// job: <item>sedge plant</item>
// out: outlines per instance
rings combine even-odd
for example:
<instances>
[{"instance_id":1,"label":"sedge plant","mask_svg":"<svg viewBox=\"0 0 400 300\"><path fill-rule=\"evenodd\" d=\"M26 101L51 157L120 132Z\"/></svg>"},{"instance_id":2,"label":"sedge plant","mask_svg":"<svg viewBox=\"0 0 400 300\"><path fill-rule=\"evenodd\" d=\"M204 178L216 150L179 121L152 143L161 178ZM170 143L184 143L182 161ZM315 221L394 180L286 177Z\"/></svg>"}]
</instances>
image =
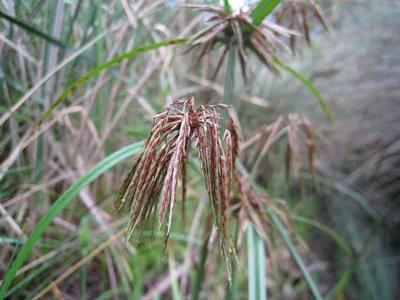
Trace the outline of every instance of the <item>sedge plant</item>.
<instances>
[{"instance_id":1,"label":"sedge plant","mask_svg":"<svg viewBox=\"0 0 400 300\"><path fill-rule=\"evenodd\" d=\"M0 291L0 298L5 296L18 270L48 226L65 207L91 182L126 157L139 153L135 159L133 167L122 184L115 203L116 209L127 209L129 216L126 237L130 237L136 229L143 230L148 220L158 218L157 223L159 228L165 224L164 247L165 252L171 231L172 218L178 197L177 190L180 180L182 188L182 211L185 212L187 179L186 171L191 145L197 154L209 199L215 228L227 268L228 280L232 277L241 238L245 225L252 224L259 238L252 238L258 246L258 262L265 265L264 242L268 237L266 230L272 224L281 235L302 272L315 298L320 299L319 292L296 250L286 230L290 225L284 214L276 208L275 204L257 185L253 177L245 169L239 159L239 136L237 126L231 117L224 121L218 111L227 109L231 103L227 103L195 107L194 96L186 99L174 101L161 113L154 117L154 124L147 140L116 152L106 157L73 184L49 209L24 243L3 280ZM290 50L285 42L285 38L300 37L294 26L285 27L273 21L265 20L267 16L273 13L280 1L262 1L249 12L233 12L229 7L229 1L225 1L225 8L192 6L192 8L212 14L208 21L211 25L188 38L181 38L158 42L121 54L93 69L71 85L56 99L42 116L35 129L43 128L54 109L81 85L86 80L124 60L148 51L177 44L188 43L188 51L197 50L196 67L222 45L222 49L213 78L223 65L227 52L229 57L227 62L228 78L232 79L237 56L245 79L250 52L254 53L274 75L280 74L280 68L296 74L291 68L283 64L279 56L282 50ZM241 213L238 224L237 238L232 239L229 229L229 221L235 206L239 205ZM265 272L259 272L257 293L251 295L257 299L263 299L266 295ZM0 119L0 123L4 123L41 85L32 87L28 94ZM311 165L313 165L314 146L308 123L300 118L300 125L304 126L309 147ZM225 102L229 101L233 88L231 84L225 87ZM313 94L319 95L308 80L300 79ZM289 136L289 156L298 146ZM200 280L193 294L198 295L202 285ZM208 246L204 246L203 259L203 265L206 260ZM306 9L315 6L302 6L301 13ZM52 76L44 77L42 84ZM294 119L292 128L298 126ZM221 130L226 120L225 131ZM233 277L232 288L236 285Z\"/></svg>"}]
</instances>

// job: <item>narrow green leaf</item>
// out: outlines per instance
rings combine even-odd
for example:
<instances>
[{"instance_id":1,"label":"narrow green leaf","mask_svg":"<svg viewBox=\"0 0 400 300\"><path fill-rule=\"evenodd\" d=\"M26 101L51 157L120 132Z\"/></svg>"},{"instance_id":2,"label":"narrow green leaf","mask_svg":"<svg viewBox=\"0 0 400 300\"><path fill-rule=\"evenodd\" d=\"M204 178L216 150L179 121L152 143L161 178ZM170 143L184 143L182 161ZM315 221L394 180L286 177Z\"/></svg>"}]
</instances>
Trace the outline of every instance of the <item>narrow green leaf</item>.
<instances>
[{"instance_id":1,"label":"narrow green leaf","mask_svg":"<svg viewBox=\"0 0 400 300\"><path fill-rule=\"evenodd\" d=\"M317 175L316 179L319 183L336 190L343 194L347 196L361 205L365 210L374 220L378 220L378 215L377 213L369 203L368 199L367 199L361 194L354 190L349 188L337 181L332 180L330 179L326 179L321 176ZM308 180L313 180L313 175L306 172L304 172L304 178Z\"/></svg>"},{"instance_id":2,"label":"narrow green leaf","mask_svg":"<svg viewBox=\"0 0 400 300\"><path fill-rule=\"evenodd\" d=\"M196 278L194 284L193 294L192 299L194 300L198 300L199 298L200 293L204 274L205 265L208 253L208 245L211 233L211 228L206 228L205 230L203 243L200 251L200 260L197 271Z\"/></svg>"},{"instance_id":3,"label":"narrow green leaf","mask_svg":"<svg viewBox=\"0 0 400 300\"><path fill-rule=\"evenodd\" d=\"M31 123L35 123L35 121L24 115L14 111L15 112L9 111L11 110L7 107L0 104L0 111L4 112L9 113L14 117L19 120Z\"/></svg>"},{"instance_id":4,"label":"narrow green leaf","mask_svg":"<svg viewBox=\"0 0 400 300\"><path fill-rule=\"evenodd\" d=\"M321 106L324 113L325 113L333 127L335 127L335 122L333 118L332 114L326 102L322 97L318 91L309 80L308 80L302 75L284 63L280 60L274 56L273 60L275 63L287 71L303 83L316 98Z\"/></svg>"},{"instance_id":5,"label":"narrow green leaf","mask_svg":"<svg viewBox=\"0 0 400 300\"><path fill-rule=\"evenodd\" d=\"M226 76L226 80L224 90L224 104L232 104L232 99L234 80L234 74L235 54L235 49L236 48L231 45L229 46L228 55L227 65Z\"/></svg>"},{"instance_id":6,"label":"narrow green leaf","mask_svg":"<svg viewBox=\"0 0 400 300\"><path fill-rule=\"evenodd\" d=\"M40 37L45 39L48 42L58 46L64 49L74 50L70 47L69 47L60 41L53 37L40 31L33 27L19 20L18 20L11 16L1 11L0 12L0 17L1 17L28 31Z\"/></svg>"},{"instance_id":7,"label":"narrow green leaf","mask_svg":"<svg viewBox=\"0 0 400 300\"><path fill-rule=\"evenodd\" d=\"M267 300L267 294L265 260L265 248L264 243L262 239L258 234L251 224L249 224L247 230L248 261L248 300Z\"/></svg>"},{"instance_id":8,"label":"narrow green leaf","mask_svg":"<svg viewBox=\"0 0 400 300\"><path fill-rule=\"evenodd\" d=\"M315 299L322 300L322 297L319 292L316 286L314 281L309 273L302 260L300 256L292 242L290 236L277 216L271 209L267 207L266 212L270 217L274 225L284 241L292 257L299 268L311 291ZM242 163L238 159L236 164L239 169L243 171L245 175L249 176L248 172ZM260 189L253 181L251 183L254 189L259 193Z\"/></svg>"},{"instance_id":9,"label":"narrow green leaf","mask_svg":"<svg viewBox=\"0 0 400 300\"><path fill-rule=\"evenodd\" d=\"M185 38L176 39L168 40L157 43L152 44L145 46L136 48L129 52L127 52L112 59L92 70L83 76L78 80L71 85L54 101L49 109L45 113L39 121L39 125L49 116L56 106L62 102L66 97L80 85L86 81L93 76L113 65L120 62L125 59L131 58L139 54L162 47L186 42L189 39Z\"/></svg>"},{"instance_id":10,"label":"narrow green leaf","mask_svg":"<svg viewBox=\"0 0 400 300\"><path fill-rule=\"evenodd\" d=\"M143 142L139 142L123 148L106 157L91 169L66 190L63 194L52 206L43 217L33 230L31 234L21 249L11 267L4 278L0 291L0 299L4 299L4 296L12 282L18 270L28 256L31 252L34 246L54 218L76 197L81 190L93 181L99 176L118 163L130 156L137 154L141 149L144 143Z\"/></svg>"},{"instance_id":11,"label":"narrow green leaf","mask_svg":"<svg viewBox=\"0 0 400 300\"><path fill-rule=\"evenodd\" d=\"M348 256L352 256L352 251L350 246L333 230L329 227L315 220L304 217L303 216L293 215L293 219L298 222L299 222L313 226L323 231L333 238L337 243L341 246Z\"/></svg>"},{"instance_id":12,"label":"narrow green leaf","mask_svg":"<svg viewBox=\"0 0 400 300\"><path fill-rule=\"evenodd\" d=\"M232 13L232 9L230 4L229 1L230 0L224 0L224 8L226 13L230 14Z\"/></svg>"},{"instance_id":13,"label":"narrow green leaf","mask_svg":"<svg viewBox=\"0 0 400 300\"><path fill-rule=\"evenodd\" d=\"M256 248L254 240L254 230L251 224L249 223L247 230L247 234L248 262L248 299L251 300L257 299L257 287L258 283L257 276L258 278L258 273L256 270L257 264L256 260L257 256L256 252Z\"/></svg>"},{"instance_id":14,"label":"narrow green leaf","mask_svg":"<svg viewBox=\"0 0 400 300\"><path fill-rule=\"evenodd\" d=\"M280 0L261 0L251 13L250 16L253 21L254 26L255 25L260 25L264 19L268 15L272 12L275 7L282 1Z\"/></svg>"},{"instance_id":15,"label":"narrow green leaf","mask_svg":"<svg viewBox=\"0 0 400 300\"><path fill-rule=\"evenodd\" d=\"M316 300L321 300L323 299L318 290L316 286L314 281L308 271L294 245L291 240L290 236L279 219L276 214L275 214L267 207L267 211L270 216L273 223L277 229L284 241L292 257L296 263L300 270L310 289L313 295Z\"/></svg>"}]
</instances>

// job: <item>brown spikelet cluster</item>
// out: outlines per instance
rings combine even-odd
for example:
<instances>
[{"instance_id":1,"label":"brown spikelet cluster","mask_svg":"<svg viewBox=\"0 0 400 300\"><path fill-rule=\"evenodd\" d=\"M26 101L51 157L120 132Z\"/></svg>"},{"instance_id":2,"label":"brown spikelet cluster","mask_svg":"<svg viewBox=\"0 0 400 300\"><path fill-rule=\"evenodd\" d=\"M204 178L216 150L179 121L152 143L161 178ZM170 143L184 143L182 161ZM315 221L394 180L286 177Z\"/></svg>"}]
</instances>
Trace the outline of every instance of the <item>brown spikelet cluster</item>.
<instances>
[{"instance_id":1,"label":"brown spikelet cluster","mask_svg":"<svg viewBox=\"0 0 400 300\"><path fill-rule=\"evenodd\" d=\"M238 244L241 244L246 223L250 223L262 238L266 241L268 240L271 233L271 225L269 219L265 213L266 210L275 214L285 226L287 229L291 228L291 221L289 217L290 214L286 202L278 199L272 199L262 190L257 188L252 184L251 184L249 176L244 169L238 169L236 173L235 181L237 189L237 195L239 199L240 206L239 217L239 228Z\"/></svg>"},{"instance_id":2,"label":"brown spikelet cluster","mask_svg":"<svg viewBox=\"0 0 400 300\"><path fill-rule=\"evenodd\" d=\"M191 38L189 42L190 46L187 51L194 49L198 51L197 58L193 68L195 68L204 56L212 54L210 53L218 43L225 44L218 60L216 69L212 78L215 78L226 56L229 46L234 45L237 49L239 56L243 75L246 79L245 67L247 60L247 50L249 49L259 57L274 74L280 74L272 59L277 55L278 50L285 49L290 52L289 48L276 36L282 35L290 37L296 33L269 21L265 20L258 26L254 25L248 13L242 11L229 14L222 8L214 6L209 6L187 5L186 7L192 8L196 10L212 14L205 22L209 24L206 28L200 31Z\"/></svg>"},{"instance_id":3,"label":"brown spikelet cluster","mask_svg":"<svg viewBox=\"0 0 400 300\"><path fill-rule=\"evenodd\" d=\"M227 211L230 198L235 158L238 154L238 137L237 128L232 119L228 122L222 138L220 125L221 117L217 112L218 108L227 109L226 105L220 104L201 106L195 110L194 105L195 99L193 97L172 102L163 112L153 117L155 122L143 150L137 157L131 171L126 177L119 191L115 204L115 209L125 208L130 214L127 230L127 238L129 238L137 227L142 229L151 216L155 217L158 213L158 229L166 222L164 237L164 251L167 244L171 228L172 218L177 199L177 189L180 178L182 186L182 209L184 213L186 198L186 166L188 159L188 152L191 145L196 150L201 166L213 213L215 227L216 227L226 261L229 275L231 269L230 258L234 256L235 250L228 229L228 218Z\"/></svg>"},{"instance_id":4,"label":"brown spikelet cluster","mask_svg":"<svg viewBox=\"0 0 400 300\"><path fill-rule=\"evenodd\" d=\"M318 188L318 183L316 179L315 157L316 151L314 137L314 132L312 128L311 123L303 116L295 114L289 115L288 136L288 141L286 153L286 179L289 180L290 173L294 173L295 177L298 174L301 168L301 162L300 151L302 147L301 142L303 140L307 151L308 161L309 166L314 180L314 185L317 190ZM303 178L300 172L299 176L302 184L302 189L304 189L303 182Z\"/></svg>"},{"instance_id":5,"label":"brown spikelet cluster","mask_svg":"<svg viewBox=\"0 0 400 300\"><path fill-rule=\"evenodd\" d=\"M292 30L295 30L302 33L308 44L311 44L310 32L309 19L309 15L311 15L324 27L327 32L329 29L322 12L314 0L287 0L282 2L282 4L276 12L276 20L277 24L284 26ZM290 46L292 51L295 52L296 44L296 36L291 34L290 39Z\"/></svg>"}]
</instances>

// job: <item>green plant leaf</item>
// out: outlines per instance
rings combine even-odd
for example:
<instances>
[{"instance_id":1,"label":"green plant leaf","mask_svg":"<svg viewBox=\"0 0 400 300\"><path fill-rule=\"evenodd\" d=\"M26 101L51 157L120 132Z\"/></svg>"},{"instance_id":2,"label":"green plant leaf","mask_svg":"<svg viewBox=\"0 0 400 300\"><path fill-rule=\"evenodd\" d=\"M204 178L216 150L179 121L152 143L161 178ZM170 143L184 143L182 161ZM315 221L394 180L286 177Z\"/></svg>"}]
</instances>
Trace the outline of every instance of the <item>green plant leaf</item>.
<instances>
[{"instance_id":1,"label":"green plant leaf","mask_svg":"<svg viewBox=\"0 0 400 300\"><path fill-rule=\"evenodd\" d=\"M0 299L4 299L5 294L12 282L19 268L31 252L34 246L54 218L76 197L81 190L106 171L121 161L130 156L137 154L142 148L144 142L139 142L123 148L113 153L105 158L97 164L84 175L80 178L63 193L51 207L36 226L29 237L24 244L6 275L1 286L0 293Z\"/></svg>"},{"instance_id":2,"label":"green plant leaf","mask_svg":"<svg viewBox=\"0 0 400 300\"><path fill-rule=\"evenodd\" d=\"M309 273L302 260L300 255L297 251L287 231L275 213L267 206L266 212L270 217L274 226L277 230L284 241L293 259L299 268L313 295L316 300L322 300L322 297L319 292L316 286L314 281ZM238 169L242 170L246 176L250 176L248 172L242 163L238 159L236 162ZM250 181L253 187L257 192L260 192L260 189L254 181Z\"/></svg>"},{"instance_id":3,"label":"green plant leaf","mask_svg":"<svg viewBox=\"0 0 400 300\"><path fill-rule=\"evenodd\" d=\"M230 4L229 1L230 0L224 0L224 8L226 13L230 14L232 13L232 9Z\"/></svg>"},{"instance_id":4,"label":"green plant leaf","mask_svg":"<svg viewBox=\"0 0 400 300\"><path fill-rule=\"evenodd\" d=\"M62 102L68 95L80 85L86 81L93 76L99 73L109 67L115 64L120 62L125 59L131 58L139 54L162 47L170 45L183 43L187 41L187 38L178 38L164 41L136 48L129 52L127 52L112 59L92 70L83 76L78 80L71 85L53 102L51 106L40 119L39 125L49 116L56 106Z\"/></svg>"},{"instance_id":5,"label":"green plant leaf","mask_svg":"<svg viewBox=\"0 0 400 300\"><path fill-rule=\"evenodd\" d=\"M267 300L266 272L265 265L265 248L264 243L262 239L258 234L251 224L249 223L247 230L248 265L248 300Z\"/></svg>"},{"instance_id":6,"label":"green plant leaf","mask_svg":"<svg viewBox=\"0 0 400 300\"><path fill-rule=\"evenodd\" d=\"M352 251L350 246L333 230L329 227L315 220L301 216L295 215L293 215L293 219L298 222L313 226L323 231L329 235L330 236L341 246L348 256L352 256Z\"/></svg>"},{"instance_id":7,"label":"green plant leaf","mask_svg":"<svg viewBox=\"0 0 400 300\"><path fill-rule=\"evenodd\" d=\"M31 123L35 123L34 120L33 120L26 116L17 112L12 112L9 108L4 106L0 104L0 111L4 112L9 113L14 117L19 120Z\"/></svg>"},{"instance_id":8,"label":"green plant leaf","mask_svg":"<svg viewBox=\"0 0 400 300\"><path fill-rule=\"evenodd\" d=\"M283 239L292 257L296 263L299 268L313 295L316 300L322 300L322 297L319 292L317 287L316 287L315 283L303 262L300 256L291 240L290 236L279 219L276 214L275 214L267 207L267 212L270 216L273 223Z\"/></svg>"},{"instance_id":9,"label":"green plant leaf","mask_svg":"<svg viewBox=\"0 0 400 300\"><path fill-rule=\"evenodd\" d=\"M38 30L35 28L19 20L18 20L11 16L1 11L0 12L0 17L1 17L28 31L40 37L45 39L48 42L60 47L64 49L74 50L55 38Z\"/></svg>"},{"instance_id":10,"label":"green plant leaf","mask_svg":"<svg viewBox=\"0 0 400 300\"><path fill-rule=\"evenodd\" d=\"M335 127L335 122L333 118L332 114L326 102L312 83L308 80L302 75L284 63L280 60L274 56L273 60L275 63L287 71L303 83L315 97L318 101L321 106L323 111L326 115L333 127Z\"/></svg>"},{"instance_id":11,"label":"green plant leaf","mask_svg":"<svg viewBox=\"0 0 400 300\"><path fill-rule=\"evenodd\" d=\"M251 13L250 16L253 21L254 26L255 25L260 25L266 16L270 14L273 10L281 1L282 0L261 0Z\"/></svg>"}]
</instances>

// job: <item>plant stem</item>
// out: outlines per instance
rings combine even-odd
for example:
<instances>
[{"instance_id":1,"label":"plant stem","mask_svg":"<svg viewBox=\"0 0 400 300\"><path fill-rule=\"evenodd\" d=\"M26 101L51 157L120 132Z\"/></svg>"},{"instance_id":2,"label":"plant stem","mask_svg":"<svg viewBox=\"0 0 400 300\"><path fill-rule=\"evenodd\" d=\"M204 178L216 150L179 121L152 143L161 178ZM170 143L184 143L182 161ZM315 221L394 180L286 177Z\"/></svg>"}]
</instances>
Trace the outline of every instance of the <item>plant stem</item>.
<instances>
[{"instance_id":1,"label":"plant stem","mask_svg":"<svg viewBox=\"0 0 400 300\"><path fill-rule=\"evenodd\" d=\"M201 249L201 253L200 260L197 272L194 289L193 294L193 300L198 300L199 298L200 293L201 289L201 284L203 280L205 264L208 253L208 246L211 234L212 225L213 223L211 218L213 214L209 214L207 218L206 226L204 230L204 238L203 243Z\"/></svg>"},{"instance_id":2,"label":"plant stem","mask_svg":"<svg viewBox=\"0 0 400 300\"><path fill-rule=\"evenodd\" d=\"M266 211L270 217L274 225L277 229L279 233L282 237L292 257L295 261L308 285L315 299L322 300L322 297L319 292L316 286L314 281L309 273L302 260L291 240L290 236L279 219L275 214L268 206ZM248 176L248 172L240 161L237 161L237 167ZM260 188L256 184L255 182L250 182L255 190L256 192L260 192Z\"/></svg>"},{"instance_id":3,"label":"plant stem","mask_svg":"<svg viewBox=\"0 0 400 300\"><path fill-rule=\"evenodd\" d=\"M296 249L288 233L277 216L267 207L267 212L268 212L274 225L275 225L287 246L290 253L292 257L295 261L300 270L304 277L315 299L322 300L322 297L319 292L313 280Z\"/></svg>"},{"instance_id":4,"label":"plant stem","mask_svg":"<svg viewBox=\"0 0 400 300\"><path fill-rule=\"evenodd\" d=\"M228 104L232 102L231 100L233 87L234 75L235 52L235 48L231 45L229 45L226 76L226 81L224 89L224 94L223 103Z\"/></svg>"},{"instance_id":5,"label":"plant stem","mask_svg":"<svg viewBox=\"0 0 400 300\"><path fill-rule=\"evenodd\" d=\"M228 285L226 289L225 296L225 300L234 300L236 295L238 295L238 281L236 277L237 275L237 266L234 264L232 264L231 286ZM238 247L238 238L240 226L239 225L239 219L238 217L237 223L234 240L235 246L237 253L239 252Z\"/></svg>"}]
</instances>

